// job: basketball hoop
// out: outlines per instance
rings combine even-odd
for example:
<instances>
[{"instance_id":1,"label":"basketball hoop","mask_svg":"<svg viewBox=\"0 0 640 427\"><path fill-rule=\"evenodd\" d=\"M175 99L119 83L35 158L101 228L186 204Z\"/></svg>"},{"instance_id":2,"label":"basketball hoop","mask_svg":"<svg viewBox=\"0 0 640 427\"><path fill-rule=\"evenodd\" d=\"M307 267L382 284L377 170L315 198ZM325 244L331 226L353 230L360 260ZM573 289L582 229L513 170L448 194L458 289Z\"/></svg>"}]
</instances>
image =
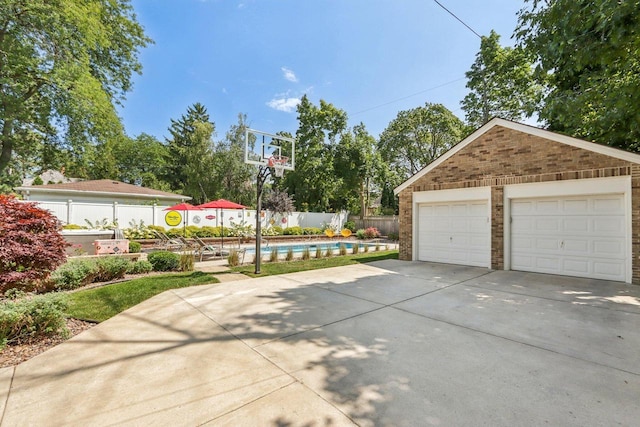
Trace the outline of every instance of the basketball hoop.
<instances>
[{"instance_id":1,"label":"basketball hoop","mask_svg":"<svg viewBox=\"0 0 640 427\"><path fill-rule=\"evenodd\" d=\"M285 166L289 158L285 156L276 155L272 155L269 159L268 166L274 169L274 175L279 178L283 177Z\"/></svg>"}]
</instances>

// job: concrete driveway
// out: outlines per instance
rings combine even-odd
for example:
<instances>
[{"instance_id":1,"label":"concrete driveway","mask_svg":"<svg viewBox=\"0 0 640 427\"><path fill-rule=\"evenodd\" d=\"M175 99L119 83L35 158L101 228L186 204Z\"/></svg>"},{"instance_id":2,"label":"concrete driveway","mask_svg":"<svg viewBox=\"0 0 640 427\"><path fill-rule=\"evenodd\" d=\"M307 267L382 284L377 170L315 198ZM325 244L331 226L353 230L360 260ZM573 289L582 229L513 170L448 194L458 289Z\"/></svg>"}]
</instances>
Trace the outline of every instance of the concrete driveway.
<instances>
[{"instance_id":1,"label":"concrete driveway","mask_svg":"<svg viewBox=\"0 0 640 427\"><path fill-rule=\"evenodd\" d=\"M182 289L161 294L19 366L0 371L2 391L2 425L145 425L313 426L368 425L401 426L638 425L640 413L640 287L600 281L438 264L385 261L374 263Z\"/></svg>"}]
</instances>

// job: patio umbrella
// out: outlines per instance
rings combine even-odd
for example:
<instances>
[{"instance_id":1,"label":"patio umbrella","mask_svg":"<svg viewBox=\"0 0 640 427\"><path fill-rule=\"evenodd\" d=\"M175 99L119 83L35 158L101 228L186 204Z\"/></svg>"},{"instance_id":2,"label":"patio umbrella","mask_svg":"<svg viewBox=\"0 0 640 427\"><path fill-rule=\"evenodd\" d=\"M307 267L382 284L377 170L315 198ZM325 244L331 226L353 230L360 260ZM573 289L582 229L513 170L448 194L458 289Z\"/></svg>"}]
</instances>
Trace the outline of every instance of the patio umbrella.
<instances>
[{"instance_id":1,"label":"patio umbrella","mask_svg":"<svg viewBox=\"0 0 640 427\"><path fill-rule=\"evenodd\" d=\"M195 206L185 202L163 209L166 211L186 211L199 210L203 210L203 209L197 206ZM186 237L186 214L183 219L183 237Z\"/></svg>"},{"instance_id":2,"label":"patio umbrella","mask_svg":"<svg viewBox=\"0 0 640 427\"><path fill-rule=\"evenodd\" d=\"M247 207L243 205L224 199L220 199L212 201L199 205L197 207L204 209L246 209Z\"/></svg>"},{"instance_id":3,"label":"patio umbrella","mask_svg":"<svg viewBox=\"0 0 640 427\"><path fill-rule=\"evenodd\" d=\"M246 209L246 206L224 199L220 199L211 201L197 206L203 209ZM222 224L222 229L221 236L222 234L221 246L224 247L224 217L223 212L221 216Z\"/></svg>"}]
</instances>

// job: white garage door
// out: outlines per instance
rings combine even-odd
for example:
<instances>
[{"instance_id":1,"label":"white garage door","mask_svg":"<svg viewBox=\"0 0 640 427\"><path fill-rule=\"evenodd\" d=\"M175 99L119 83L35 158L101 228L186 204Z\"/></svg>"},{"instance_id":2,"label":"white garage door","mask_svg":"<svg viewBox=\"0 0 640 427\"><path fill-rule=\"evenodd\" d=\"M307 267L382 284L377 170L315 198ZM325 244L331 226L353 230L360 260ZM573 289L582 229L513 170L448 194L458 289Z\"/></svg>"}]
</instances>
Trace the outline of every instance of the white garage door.
<instances>
[{"instance_id":1,"label":"white garage door","mask_svg":"<svg viewBox=\"0 0 640 427\"><path fill-rule=\"evenodd\" d=\"M624 281L627 263L625 205L623 195L607 195L553 198L515 199L511 200L511 269L565 275Z\"/></svg>"},{"instance_id":2,"label":"white garage door","mask_svg":"<svg viewBox=\"0 0 640 427\"><path fill-rule=\"evenodd\" d=\"M418 260L486 267L490 267L490 224L488 202L484 201L471 201L429 204L422 204L418 206Z\"/></svg>"}]
</instances>

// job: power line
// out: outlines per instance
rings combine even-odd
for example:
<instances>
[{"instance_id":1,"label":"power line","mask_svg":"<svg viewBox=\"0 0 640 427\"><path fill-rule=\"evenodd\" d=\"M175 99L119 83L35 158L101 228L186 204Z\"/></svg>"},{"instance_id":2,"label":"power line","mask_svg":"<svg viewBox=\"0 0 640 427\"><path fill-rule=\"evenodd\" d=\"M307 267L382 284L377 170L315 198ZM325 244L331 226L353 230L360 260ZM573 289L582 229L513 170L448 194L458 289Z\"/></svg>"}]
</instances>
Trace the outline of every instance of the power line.
<instances>
[{"instance_id":1,"label":"power line","mask_svg":"<svg viewBox=\"0 0 640 427\"><path fill-rule=\"evenodd\" d=\"M482 36L478 33L461 19L451 11L448 9L437 0L434 0L434 2L447 12L472 32L479 38L482 39Z\"/></svg>"},{"instance_id":2,"label":"power line","mask_svg":"<svg viewBox=\"0 0 640 427\"><path fill-rule=\"evenodd\" d=\"M436 86L399 98L362 110L361 110L349 115L354 116L366 112L398 102L426 92L440 88L457 82L465 79L467 77L462 77L457 79L456 79Z\"/></svg>"}]
</instances>

